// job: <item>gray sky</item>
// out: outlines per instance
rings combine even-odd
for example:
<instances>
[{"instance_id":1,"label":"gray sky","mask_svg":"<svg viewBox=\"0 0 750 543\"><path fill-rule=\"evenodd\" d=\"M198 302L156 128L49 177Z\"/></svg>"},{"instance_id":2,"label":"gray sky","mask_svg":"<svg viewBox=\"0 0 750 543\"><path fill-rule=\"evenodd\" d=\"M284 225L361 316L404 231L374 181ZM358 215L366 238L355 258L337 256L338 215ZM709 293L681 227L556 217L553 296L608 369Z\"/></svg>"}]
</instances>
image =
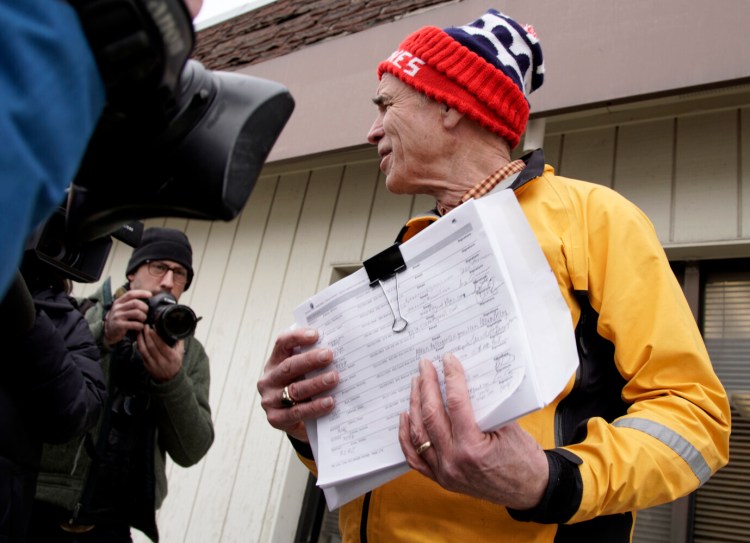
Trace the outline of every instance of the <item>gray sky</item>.
<instances>
[{"instance_id":1,"label":"gray sky","mask_svg":"<svg viewBox=\"0 0 750 543\"><path fill-rule=\"evenodd\" d=\"M203 5L198 15L194 21L195 29L199 30L206 27L272 2L276 0L203 0Z\"/></svg>"}]
</instances>

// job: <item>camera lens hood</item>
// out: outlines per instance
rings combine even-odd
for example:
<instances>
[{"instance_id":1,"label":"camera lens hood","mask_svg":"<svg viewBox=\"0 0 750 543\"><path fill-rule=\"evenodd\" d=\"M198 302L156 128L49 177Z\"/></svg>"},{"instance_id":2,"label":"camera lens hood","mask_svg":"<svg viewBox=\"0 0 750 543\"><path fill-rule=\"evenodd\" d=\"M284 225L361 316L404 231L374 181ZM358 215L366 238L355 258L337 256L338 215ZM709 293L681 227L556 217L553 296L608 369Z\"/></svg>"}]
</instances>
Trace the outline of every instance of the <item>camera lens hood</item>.
<instances>
[{"instance_id":1,"label":"camera lens hood","mask_svg":"<svg viewBox=\"0 0 750 543\"><path fill-rule=\"evenodd\" d=\"M185 305L175 304L164 308L158 319L157 330L162 335L174 340L178 340L189 336L194 333L197 323L197 317L191 308Z\"/></svg>"},{"instance_id":2,"label":"camera lens hood","mask_svg":"<svg viewBox=\"0 0 750 543\"><path fill-rule=\"evenodd\" d=\"M146 300L148 307L148 311L146 323L151 325L166 343L172 347L178 340L189 336L193 334L199 320L192 309L185 305L178 304L175 298L167 292L161 292Z\"/></svg>"}]
</instances>

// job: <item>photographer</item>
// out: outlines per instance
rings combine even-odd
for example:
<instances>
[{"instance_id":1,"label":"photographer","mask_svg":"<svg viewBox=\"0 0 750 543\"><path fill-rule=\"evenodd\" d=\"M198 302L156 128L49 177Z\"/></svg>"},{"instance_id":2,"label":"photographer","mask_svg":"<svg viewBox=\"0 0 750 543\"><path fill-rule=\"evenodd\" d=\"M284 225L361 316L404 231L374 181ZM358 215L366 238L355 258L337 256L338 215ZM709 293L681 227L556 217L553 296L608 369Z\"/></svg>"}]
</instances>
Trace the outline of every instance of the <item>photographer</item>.
<instances>
[{"instance_id":1,"label":"photographer","mask_svg":"<svg viewBox=\"0 0 750 543\"><path fill-rule=\"evenodd\" d=\"M175 229L153 227L145 230L140 244L133 252L126 270L128 282L112 295L109 278L98 291L82 303L91 329L99 344L110 398L96 431L82 443L78 441L44 449L32 522L33 541L132 541L129 528L134 527L158 542L155 514L166 495L167 485L165 469L166 453L178 464L185 467L195 464L206 454L213 441L214 433L208 399L210 378L208 358L201 343L191 335L183 338L161 337L159 324L154 319L153 297L164 293L169 294L174 305L193 280L192 249L185 234Z\"/></svg>"}]
</instances>

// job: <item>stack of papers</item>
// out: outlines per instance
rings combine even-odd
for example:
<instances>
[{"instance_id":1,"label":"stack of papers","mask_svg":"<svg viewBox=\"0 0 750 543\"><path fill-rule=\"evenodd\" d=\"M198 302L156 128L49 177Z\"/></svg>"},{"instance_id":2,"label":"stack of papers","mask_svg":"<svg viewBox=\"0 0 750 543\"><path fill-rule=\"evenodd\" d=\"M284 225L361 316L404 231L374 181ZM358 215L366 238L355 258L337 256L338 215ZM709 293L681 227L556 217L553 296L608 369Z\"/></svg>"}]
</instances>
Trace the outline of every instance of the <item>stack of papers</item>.
<instances>
[{"instance_id":1,"label":"stack of papers","mask_svg":"<svg viewBox=\"0 0 750 543\"><path fill-rule=\"evenodd\" d=\"M399 414L408 410L411 379L418 374L418 361L424 357L433 360L443 385L441 355L452 351L463 364L476 421L487 432L548 404L561 392L579 365L571 316L554 277L512 190L502 190L480 199L464 203L400 246L405 267L386 280L373 283L364 268L326 288L299 305L295 311L295 325L314 327L321 333L318 345L333 349L333 367L340 373L340 382L332 392L336 405L331 414L306 424L318 470L318 481L331 511L409 470L398 441ZM394 323L400 315L408 323L402 331Z\"/></svg>"}]
</instances>

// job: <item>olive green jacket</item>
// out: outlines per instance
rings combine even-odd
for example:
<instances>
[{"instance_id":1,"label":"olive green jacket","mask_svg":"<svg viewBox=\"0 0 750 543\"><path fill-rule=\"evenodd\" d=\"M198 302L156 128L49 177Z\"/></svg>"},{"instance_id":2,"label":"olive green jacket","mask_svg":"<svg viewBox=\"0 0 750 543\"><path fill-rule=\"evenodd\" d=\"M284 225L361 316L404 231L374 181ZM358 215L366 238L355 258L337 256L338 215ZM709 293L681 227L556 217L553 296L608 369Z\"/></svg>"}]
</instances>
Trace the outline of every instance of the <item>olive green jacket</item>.
<instances>
[{"instance_id":1,"label":"olive green jacket","mask_svg":"<svg viewBox=\"0 0 750 543\"><path fill-rule=\"evenodd\" d=\"M182 367L175 377L164 383L149 382L148 389L156 418L155 475L155 507L159 508L168 492L165 468L167 454L180 466L186 467L196 464L208 451L214 440L214 431L208 397L210 384L209 359L201 343L194 337L185 338L185 354ZM63 507L74 515L80 502L90 464L90 458L84 445L85 437L60 445L45 445L37 487L36 499ZM99 290L88 298L93 305L86 311L86 318L101 350L103 368L108 388L112 386L110 370L112 351L103 342L103 318L112 302L110 279L107 279ZM98 442L101 420L92 434L94 442Z\"/></svg>"}]
</instances>

